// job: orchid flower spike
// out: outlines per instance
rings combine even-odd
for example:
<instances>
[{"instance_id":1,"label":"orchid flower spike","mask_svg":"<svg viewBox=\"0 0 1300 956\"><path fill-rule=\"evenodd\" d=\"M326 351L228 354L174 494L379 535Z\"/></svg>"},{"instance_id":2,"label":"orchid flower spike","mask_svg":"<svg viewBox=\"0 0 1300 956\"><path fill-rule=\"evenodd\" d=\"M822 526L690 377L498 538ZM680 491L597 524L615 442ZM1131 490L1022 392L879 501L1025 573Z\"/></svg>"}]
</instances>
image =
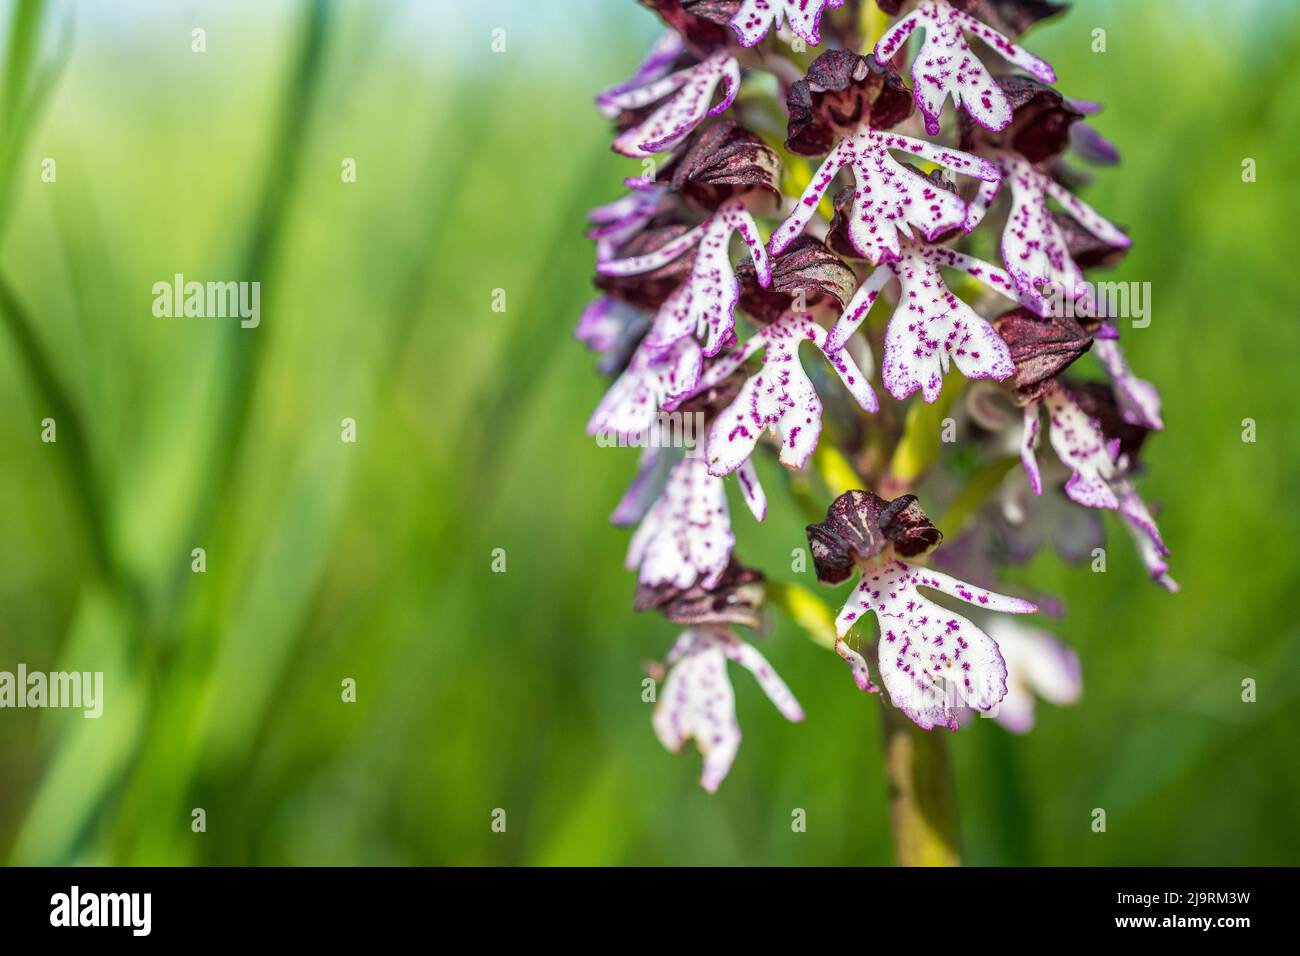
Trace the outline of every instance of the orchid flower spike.
<instances>
[{"instance_id":1,"label":"orchid flower spike","mask_svg":"<svg viewBox=\"0 0 1300 956\"><path fill-rule=\"evenodd\" d=\"M1088 276L1125 256L1130 236L1072 193L1085 178L1065 164L1066 151L1093 163L1116 164L1119 151L1081 122L1099 107L1056 90L1053 68L1018 44L1023 31L1067 6L1048 0L641 0L668 28L630 78L596 97L614 127L613 151L642 161L640 175L622 173L626 193L588 212L599 298L585 307L575 332L612 380L586 425L599 444L639 446L637 473L610 518L632 532L625 563L638 580L632 606L684 629L655 678L663 682L653 730L670 751L694 739L704 757L701 785L715 791L732 766L741 737L727 660L746 666L787 719L800 720L803 710L761 654L734 629L764 629L767 598L845 660L859 689L884 692L919 728L956 728L974 712L996 718L1016 734L1033 726L1036 697L1066 705L1081 695L1079 659L1048 634L1004 621L1002 615L1065 612L1060 599L1030 590L1031 600L998 593L1001 566L1024 565L1044 547L1077 564L1105 543L1107 509L1118 514L1151 578L1172 592L1167 548L1135 484L1143 440L1163 423L1160 394L1132 371L1118 341L1118 312ZM829 634L828 617L738 558L729 502L734 491L760 523L769 511L756 451L763 444L786 469L804 470L817 452L816 480L796 482L798 496L868 486L895 489L892 501L860 489L840 494L806 534L820 582L853 584ZM975 383L942 421L943 449L933 439L935 404L953 367ZM960 531L930 562L943 539L909 488L942 500ZM869 53L859 53L866 6L893 19ZM1078 383L1065 374L1091 351L1110 382ZM830 364L804 366L798 350L806 341ZM948 141L936 141L949 100L956 107ZM866 321L880 297L891 313L884 327ZM1057 455L1040 470L1036 449L1043 436ZM1000 238L969 236L996 215ZM890 405L881 410L875 387L877 360ZM997 245L1001 262L987 262L971 253ZM1001 478L1018 450L1025 470ZM810 63L797 53L827 41ZM949 610L954 600L972 605L976 613ZM910 68L905 48L919 30Z\"/></svg>"}]
</instances>

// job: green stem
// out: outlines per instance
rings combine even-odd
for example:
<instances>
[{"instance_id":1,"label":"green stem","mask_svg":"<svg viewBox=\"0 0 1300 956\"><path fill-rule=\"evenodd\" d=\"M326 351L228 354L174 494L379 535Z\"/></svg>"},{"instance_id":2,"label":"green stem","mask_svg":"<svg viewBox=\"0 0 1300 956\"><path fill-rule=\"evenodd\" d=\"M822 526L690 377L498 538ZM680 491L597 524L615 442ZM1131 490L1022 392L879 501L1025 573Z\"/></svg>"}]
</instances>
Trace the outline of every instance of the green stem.
<instances>
[{"instance_id":1,"label":"green stem","mask_svg":"<svg viewBox=\"0 0 1300 956\"><path fill-rule=\"evenodd\" d=\"M885 758L890 800L890 813L898 864L902 866L960 866L957 809L953 777L945 738L939 730L923 731L882 697L882 719L885 741Z\"/></svg>"},{"instance_id":2,"label":"green stem","mask_svg":"<svg viewBox=\"0 0 1300 956\"><path fill-rule=\"evenodd\" d=\"M58 446L67 450L64 462L69 480L86 529L97 571L109 582L121 583L121 570L117 564L106 524L106 508L96 465L83 420L69 391L57 373L36 332L33 320L4 276L0 273L0 320L6 328L41 399L58 429Z\"/></svg>"}]
</instances>

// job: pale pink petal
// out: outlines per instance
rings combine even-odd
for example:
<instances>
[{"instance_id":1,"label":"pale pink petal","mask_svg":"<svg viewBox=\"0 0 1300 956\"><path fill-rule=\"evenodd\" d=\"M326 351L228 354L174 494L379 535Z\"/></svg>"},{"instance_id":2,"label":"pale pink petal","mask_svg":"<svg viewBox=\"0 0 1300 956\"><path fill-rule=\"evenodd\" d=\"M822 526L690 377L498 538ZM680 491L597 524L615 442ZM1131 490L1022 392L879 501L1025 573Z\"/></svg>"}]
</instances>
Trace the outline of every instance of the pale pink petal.
<instances>
[{"instance_id":1,"label":"pale pink petal","mask_svg":"<svg viewBox=\"0 0 1300 956\"><path fill-rule=\"evenodd\" d=\"M687 231L652 252L623 259L610 259L597 262L596 270L598 274L613 276L628 276L652 271L668 264L702 241L706 234L707 222Z\"/></svg>"},{"instance_id":2,"label":"pale pink petal","mask_svg":"<svg viewBox=\"0 0 1300 956\"><path fill-rule=\"evenodd\" d=\"M957 17L963 21L962 29L978 37L1010 63L1024 70L1046 84L1054 84L1057 78L1053 68L1043 60L1010 41L1002 34L968 14L958 12ZM942 5L947 6L946 1Z\"/></svg>"},{"instance_id":3,"label":"pale pink petal","mask_svg":"<svg viewBox=\"0 0 1300 956\"><path fill-rule=\"evenodd\" d=\"M836 652L849 666L855 683L860 690L873 693L879 690L871 680L867 661L863 656L855 651L842 638L836 641L835 648Z\"/></svg>"},{"instance_id":4,"label":"pale pink petal","mask_svg":"<svg viewBox=\"0 0 1300 956\"><path fill-rule=\"evenodd\" d=\"M802 468L816 446L821 429L822 403L798 359L799 343L809 341L821 348L825 340L825 331L807 315L787 314L758 333L767 348L762 369L744 384L734 401L713 421L708 442L709 470L716 475L727 475L748 458L762 433L766 430L780 437L780 462L793 469ZM875 411L875 394L860 370L845 351L826 356L846 386L863 407Z\"/></svg>"},{"instance_id":5,"label":"pale pink petal","mask_svg":"<svg viewBox=\"0 0 1300 956\"><path fill-rule=\"evenodd\" d=\"M753 675L761 688L781 714L794 723L804 719L803 709L789 688L772 667L763 654L750 644L734 637L724 648L725 655L739 664Z\"/></svg>"},{"instance_id":6,"label":"pale pink petal","mask_svg":"<svg viewBox=\"0 0 1300 956\"><path fill-rule=\"evenodd\" d=\"M1037 613L1038 609L1036 605L1023 599L1001 594L970 585L943 572L923 567L914 567L912 571L912 580L917 586L931 588L981 608L1002 613L1021 614Z\"/></svg>"},{"instance_id":7,"label":"pale pink petal","mask_svg":"<svg viewBox=\"0 0 1300 956\"><path fill-rule=\"evenodd\" d=\"M893 274L887 265L882 264L861 284L841 316L830 331L826 345L827 352L840 351L866 318L879 294Z\"/></svg>"},{"instance_id":8,"label":"pale pink petal","mask_svg":"<svg viewBox=\"0 0 1300 956\"><path fill-rule=\"evenodd\" d=\"M1130 483L1124 480L1118 485L1120 506L1119 510L1126 527L1138 548L1139 554L1152 579L1171 592L1180 591L1179 586L1169 574L1169 565L1165 559L1170 553L1163 540L1151 514Z\"/></svg>"},{"instance_id":9,"label":"pale pink petal","mask_svg":"<svg viewBox=\"0 0 1300 956\"><path fill-rule=\"evenodd\" d=\"M787 719L797 721L803 719L803 711L789 689L761 654L722 626L689 629L677 641L667 659L671 666L654 711L652 725L659 740L670 751L679 752L692 737L705 758L700 784L709 792L715 792L734 762L742 736L736 716L734 692L726 669L727 658L735 660L753 673L764 691Z\"/></svg>"},{"instance_id":10,"label":"pale pink petal","mask_svg":"<svg viewBox=\"0 0 1300 956\"><path fill-rule=\"evenodd\" d=\"M963 231L968 233L973 231L983 220L987 212L999 193L1003 180L995 181L982 181L974 198L968 205L967 215L962 225Z\"/></svg>"},{"instance_id":11,"label":"pale pink petal","mask_svg":"<svg viewBox=\"0 0 1300 956\"><path fill-rule=\"evenodd\" d=\"M1086 203L1071 193L1054 179L1048 177L1045 187L1048 194L1059 202L1066 211L1081 225L1099 239L1107 244L1116 248L1129 248L1132 240L1115 226L1101 216Z\"/></svg>"},{"instance_id":12,"label":"pale pink petal","mask_svg":"<svg viewBox=\"0 0 1300 956\"><path fill-rule=\"evenodd\" d=\"M874 49L875 58L880 62L885 63L892 59L901 47L921 23L921 15L919 10L914 10L894 23L879 39Z\"/></svg>"},{"instance_id":13,"label":"pale pink petal","mask_svg":"<svg viewBox=\"0 0 1300 956\"><path fill-rule=\"evenodd\" d=\"M718 414L711 426L706 446L709 469L714 475L725 475L737 470L752 454L763 431L763 415L757 411L760 391L763 387L762 372L744 383L732 404ZM751 406L758 422L750 422Z\"/></svg>"},{"instance_id":14,"label":"pale pink petal","mask_svg":"<svg viewBox=\"0 0 1300 956\"><path fill-rule=\"evenodd\" d=\"M933 247L926 251L928 255L942 266L957 269L980 281L994 291L1025 306L1040 316L1046 317L1050 314L1051 305L1033 289L1027 294L1018 289L1010 273L984 260L944 247Z\"/></svg>"},{"instance_id":15,"label":"pale pink petal","mask_svg":"<svg viewBox=\"0 0 1300 956\"><path fill-rule=\"evenodd\" d=\"M879 410L878 401L869 381L848 351L842 348L834 349L830 347L828 333L807 315L790 317L789 321L801 329L803 335L820 348L827 360L856 402L865 410L873 413Z\"/></svg>"},{"instance_id":16,"label":"pale pink petal","mask_svg":"<svg viewBox=\"0 0 1300 956\"><path fill-rule=\"evenodd\" d=\"M610 517L611 523L623 527L629 527L640 522L663 492L673 463L673 457L666 448L651 444L643 449L638 463L636 475Z\"/></svg>"},{"instance_id":17,"label":"pale pink petal","mask_svg":"<svg viewBox=\"0 0 1300 956\"><path fill-rule=\"evenodd\" d=\"M612 259L618 249L641 230L655 214L665 190L662 186L655 185L639 190L634 190L617 200L591 210L587 216L594 227L586 233L588 237L597 241L597 261Z\"/></svg>"},{"instance_id":18,"label":"pale pink petal","mask_svg":"<svg viewBox=\"0 0 1300 956\"><path fill-rule=\"evenodd\" d=\"M694 738L705 760L700 784L708 791L715 792L734 761L741 739L741 730L736 718L734 693L726 671L726 659L719 644L706 636L707 632L687 631L678 643L688 642L687 650L677 652L678 660L668 673L652 717L652 725L662 745L672 752L680 752L687 740Z\"/></svg>"},{"instance_id":19,"label":"pale pink petal","mask_svg":"<svg viewBox=\"0 0 1300 956\"><path fill-rule=\"evenodd\" d=\"M685 50L685 44L679 33L670 29L661 35L634 74L626 81L599 94L596 101L603 114L610 118L617 116L624 108L616 104L620 96L649 85L667 76L672 65ZM647 101L652 102L657 96Z\"/></svg>"},{"instance_id":20,"label":"pale pink petal","mask_svg":"<svg viewBox=\"0 0 1300 956\"><path fill-rule=\"evenodd\" d=\"M1008 693L999 706L995 716L998 722L1014 733L1027 733L1035 723L1035 695L1057 706L1066 706L1076 703L1082 695L1082 680L1080 662L1076 653L1051 635L1041 630L1027 627L1015 621L995 618L989 621L988 633L998 645L1007 666Z\"/></svg>"},{"instance_id":21,"label":"pale pink petal","mask_svg":"<svg viewBox=\"0 0 1300 956\"><path fill-rule=\"evenodd\" d=\"M1007 692L992 714L995 720L1009 732L1020 735L1025 734L1032 730L1036 720L1034 695L1024 684L1016 681L1013 676L1009 658L1007 662L1008 669ZM999 643L1005 659L1007 649Z\"/></svg>"},{"instance_id":22,"label":"pale pink petal","mask_svg":"<svg viewBox=\"0 0 1300 956\"><path fill-rule=\"evenodd\" d=\"M800 235L817 210L819 202L841 168L849 162L853 155L852 151L845 148L843 142L832 149L799 198L792 213L773 233L770 239L770 254L778 257Z\"/></svg>"},{"instance_id":23,"label":"pale pink petal","mask_svg":"<svg viewBox=\"0 0 1300 956\"><path fill-rule=\"evenodd\" d=\"M755 354L766 346L766 340L760 333L752 336L736 348L717 356L710 364L699 380L696 392L703 392L717 385L737 370Z\"/></svg>"}]
</instances>

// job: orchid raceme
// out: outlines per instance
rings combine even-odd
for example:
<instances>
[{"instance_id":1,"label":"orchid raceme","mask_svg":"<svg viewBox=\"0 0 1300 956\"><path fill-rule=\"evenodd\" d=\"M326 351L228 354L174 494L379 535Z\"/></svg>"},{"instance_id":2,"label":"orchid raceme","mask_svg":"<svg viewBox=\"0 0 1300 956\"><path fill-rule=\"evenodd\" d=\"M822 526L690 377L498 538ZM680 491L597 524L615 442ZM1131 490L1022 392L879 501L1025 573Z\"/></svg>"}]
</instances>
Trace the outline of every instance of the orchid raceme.
<instances>
[{"instance_id":1,"label":"orchid raceme","mask_svg":"<svg viewBox=\"0 0 1300 956\"><path fill-rule=\"evenodd\" d=\"M635 609L658 612L684 631L668 655L652 727L673 752L693 738L704 756L704 788L718 789L737 756L740 733L726 661L750 669L780 712L794 722L804 716L789 689L737 628L764 629L765 599L849 665L853 680L922 727L958 729L971 712L996 717L1018 734L1033 726L1033 696L1064 705L1081 694L1080 661L1047 633L1010 624L1011 616L1064 610L1052 595L1002 586L997 571L1049 545L1072 562L1101 546L1109 523L1132 535L1150 577L1172 591L1167 547L1138 489L1142 445L1163 423L1159 393L1131 370L1117 340L1127 315L1097 289L1089 271L1121 260L1130 236L1080 198L1063 154L1114 164L1119 152L1078 123L1100 107L1055 91L1053 69L1022 46L1021 33L1060 8L1030 0L645 0L669 28L631 79L599 95L598 106L614 122L613 151L647 161L623 192L589 213L599 296L584 311L576 334L613 379L587 424L592 436L646 439L635 478L612 517L633 531L626 566L637 575ZM837 613L793 581L774 582L740 562L730 515L737 496L757 522L791 501L826 518L807 527L807 547L818 582L853 585ZM683 416L698 424L684 450L659 442ZM906 761L887 770L898 793L921 794ZM896 18L874 44L862 36L882 13ZM758 481L770 460L790 493ZM942 111L950 98L958 108L943 137ZM797 548L790 574L808 573ZM1088 381L1089 363L1109 381Z\"/></svg>"}]
</instances>

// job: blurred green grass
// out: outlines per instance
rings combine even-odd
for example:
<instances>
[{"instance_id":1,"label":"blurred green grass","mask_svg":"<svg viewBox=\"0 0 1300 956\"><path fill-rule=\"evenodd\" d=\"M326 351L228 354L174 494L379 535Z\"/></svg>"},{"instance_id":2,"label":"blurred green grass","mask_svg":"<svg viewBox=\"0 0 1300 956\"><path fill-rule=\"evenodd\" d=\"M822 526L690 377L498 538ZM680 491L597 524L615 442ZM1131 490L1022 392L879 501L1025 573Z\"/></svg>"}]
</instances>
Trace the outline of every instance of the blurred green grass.
<instances>
[{"instance_id":1,"label":"blurred green grass","mask_svg":"<svg viewBox=\"0 0 1300 956\"><path fill-rule=\"evenodd\" d=\"M777 618L764 649L806 707L805 723L788 726L742 675L735 684L746 741L719 795L699 791L697 756L670 757L655 742L640 694L641 662L661 656L674 634L664 621L631 613L632 578L620 569L628 535L605 522L633 469L635 453L598 449L581 430L604 385L570 331L591 292L583 210L616 195L632 164L613 155L591 93L628 74L654 31L652 17L632 4L586 3L578 23L556 27L558 1L478 5L441 20L421 4L331 5L293 174L281 142L308 5L285 2L185 9L145 2L108 14L82 3L70 61L14 167L14 203L0 262L81 416L105 500L100 520L123 579L99 572L60 445L38 441L47 406L10 338L0 336L1 666L106 671L106 715L96 722L62 711L0 711L8 785L0 789L0 858L13 863L857 864L890 862L876 703L854 692L841 664ZM1276 30L1208 4L1086 2L1030 36L1071 94L1107 104L1096 124L1122 148L1125 165L1100 175L1086 198L1132 232L1136 246L1113 278L1152 283L1153 325L1125 336L1133 367L1163 387L1167 431L1151 442L1144 493L1157 503L1182 593L1174 598L1149 585L1117 525L1104 576L1038 559L1023 579L1064 596L1070 613L1051 627L1081 653L1087 693L1074 709L1041 708L1038 729L1020 739L984 721L953 737L966 857L974 864L1291 864L1300 862L1300 754L1290 714L1300 697L1300 635L1288 602L1297 580L1295 369L1300 358L1293 227L1300 218L1300 59L1294 10L1260 2ZM260 198L284 194L283 218L266 256L262 327L239 332L215 320L154 319L150 289L157 280L242 278ZM734 507L742 554L780 578L803 522L770 468L771 517L760 527ZM227 447L218 424L246 396L247 428ZM234 376L255 335L260 353L247 380ZM190 28L208 28L208 53L190 53ZM190 575L190 549L207 548L208 573ZM340 183L341 158L357 158L358 183ZM40 182L39 162L57 157L58 183ZM1108 53L1089 51L1094 26L1108 29ZM1258 703L1240 703L1242 678L1258 680ZM343 417L357 420L358 444L338 440ZM1107 809L1108 833L1090 832L1092 808ZM207 810L207 833L190 832L191 808ZM507 54L490 52L494 26L507 29ZM1239 441L1244 417L1258 421L1258 443ZM342 678L357 679L357 703L340 702ZM1259 182L1241 182L1242 158L1257 160ZM790 832L793 808L807 810L807 833ZM491 573L492 549L505 548L508 572ZM195 504L211 498L211 521L195 523ZM507 290L507 312L491 311L493 289ZM508 812L506 833L489 828L496 807Z\"/></svg>"}]
</instances>

